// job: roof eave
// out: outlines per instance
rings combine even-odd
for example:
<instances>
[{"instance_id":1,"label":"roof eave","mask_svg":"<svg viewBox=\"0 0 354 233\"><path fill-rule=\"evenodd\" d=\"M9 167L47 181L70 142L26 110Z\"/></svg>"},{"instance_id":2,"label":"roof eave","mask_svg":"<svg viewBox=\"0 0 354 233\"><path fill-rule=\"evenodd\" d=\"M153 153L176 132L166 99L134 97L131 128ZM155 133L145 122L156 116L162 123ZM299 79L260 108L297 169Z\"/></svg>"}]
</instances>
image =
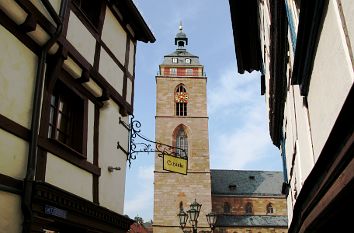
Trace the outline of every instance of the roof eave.
<instances>
[{"instance_id":1,"label":"roof eave","mask_svg":"<svg viewBox=\"0 0 354 233\"><path fill-rule=\"evenodd\" d=\"M259 33L259 19L258 0L229 0L230 9L234 40L236 57L237 59L238 72L242 74L246 71L251 72L255 70L258 71L262 71L262 67L261 44Z\"/></svg>"},{"instance_id":2,"label":"roof eave","mask_svg":"<svg viewBox=\"0 0 354 233\"><path fill-rule=\"evenodd\" d=\"M148 43L148 42L153 43L157 40L156 39L144 19L135 5L132 0L112 0L112 3L117 6L119 10L121 10L122 15L123 13L124 20L127 24L131 25L134 31L136 39L143 42Z\"/></svg>"}]
</instances>

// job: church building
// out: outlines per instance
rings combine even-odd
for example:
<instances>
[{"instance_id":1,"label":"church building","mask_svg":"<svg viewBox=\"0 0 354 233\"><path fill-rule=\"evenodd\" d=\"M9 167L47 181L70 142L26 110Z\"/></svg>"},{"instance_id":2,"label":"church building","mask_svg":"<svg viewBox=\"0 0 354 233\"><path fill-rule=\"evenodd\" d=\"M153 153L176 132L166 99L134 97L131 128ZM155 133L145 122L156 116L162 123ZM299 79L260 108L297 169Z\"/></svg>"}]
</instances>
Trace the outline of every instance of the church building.
<instances>
[{"instance_id":1,"label":"church building","mask_svg":"<svg viewBox=\"0 0 354 233\"><path fill-rule=\"evenodd\" d=\"M181 208L188 209L190 204L196 200L198 203L202 204L200 215L198 219L198 229L203 229L208 230L209 228L205 215L211 211L211 189L208 140L208 123L206 89L207 78L204 73L204 67L199 62L199 57L190 53L185 49L188 43L188 39L181 25L175 39L176 50L172 53L165 56L156 79L156 141L176 147L185 150L188 158L188 174L186 175L164 171L162 158L156 155L155 161L154 184L154 220L153 229L154 233L180 233L181 231L177 215ZM176 151L178 155L181 151Z\"/></svg>"},{"instance_id":2,"label":"church building","mask_svg":"<svg viewBox=\"0 0 354 233\"><path fill-rule=\"evenodd\" d=\"M210 228L206 218L207 213L213 212L217 214L216 228L213 232L234 233L266 232L283 233L287 232L287 220L286 201L285 197L281 192L283 177L281 172L233 170L210 170L207 101L206 85L207 81L204 70L204 66L199 62L199 57L191 54L186 49L188 39L181 25L175 39L176 50L172 53L164 56L163 62L159 67L159 73L156 77L156 142L170 145L175 149L171 152L177 157L187 158L187 175L176 173L165 170L163 159L160 154L156 154L155 159L154 184L154 212L153 233L171 233L192 232L192 225L188 218L185 228L181 230L178 215L181 211L188 212L192 203L197 202L202 205L200 211L197 224L198 232L210 232Z\"/></svg>"}]
</instances>

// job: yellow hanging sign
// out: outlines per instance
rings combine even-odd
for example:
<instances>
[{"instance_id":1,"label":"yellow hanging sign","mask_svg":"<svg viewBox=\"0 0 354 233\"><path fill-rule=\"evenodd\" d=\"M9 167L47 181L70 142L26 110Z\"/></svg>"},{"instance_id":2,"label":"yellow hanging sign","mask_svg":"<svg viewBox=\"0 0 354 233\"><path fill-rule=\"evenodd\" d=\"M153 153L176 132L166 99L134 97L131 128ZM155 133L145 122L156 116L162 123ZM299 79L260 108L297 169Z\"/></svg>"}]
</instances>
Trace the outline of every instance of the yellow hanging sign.
<instances>
[{"instance_id":1,"label":"yellow hanging sign","mask_svg":"<svg viewBox=\"0 0 354 233\"><path fill-rule=\"evenodd\" d=\"M183 158L173 156L169 155L164 155L163 158L163 170L169 171L186 175L187 174L188 160Z\"/></svg>"}]
</instances>

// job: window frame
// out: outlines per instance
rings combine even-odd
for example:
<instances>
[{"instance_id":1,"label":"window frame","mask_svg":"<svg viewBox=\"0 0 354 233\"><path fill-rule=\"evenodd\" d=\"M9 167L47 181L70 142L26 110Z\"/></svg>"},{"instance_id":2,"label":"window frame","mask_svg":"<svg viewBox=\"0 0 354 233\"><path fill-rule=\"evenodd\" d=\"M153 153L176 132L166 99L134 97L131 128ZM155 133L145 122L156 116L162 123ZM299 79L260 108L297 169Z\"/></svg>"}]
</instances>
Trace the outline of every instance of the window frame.
<instances>
[{"instance_id":1,"label":"window frame","mask_svg":"<svg viewBox=\"0 0 354 233\"><path fill-rule=\"evenodd\" d=\"M224 202L223 208L223 212L227 214L230 214L231 212L231 206L229 202Z\"/></svg>"},{"instance_id":2,"label":"window frame","mask_svg":"<svg viewBox=\"0 0 354 233\"><path fill-rule=\"evenodd\" d=\"M178 58L172 58L172 63L173 63L177 64L178 62Z\"/></svg>"},{"instance_id":3,"label":"window frame","mask_svg":"<svg viewBox=\"0 0 354 233\"><path fill-rule=\"evenodd\" d=\"M50 94L49 116L48 127L48 138L66 146L82 154L84 145L83 140L83 135L84 121L83 123L84 115L84 107L85 103L84 98L78 95L60 80L57 80L54 86L53 90ZM66 122L65 124L62 122Z\"/></svg>"},{"instance_id":4,"label":"window frame","mask_svg":"<svg viewBox=\"0 0 354 233\"><path fill-rule=\"evenodd\" d=\"M246 216L248 214L253 214L253 206L251 202L247 202L245 206L245 212Z\"/></svg>"},{"instance_id":5,"label":"window frame","mask_svg":"<svg viewBox=\"0 0 354 233\"><path fill-rule=\"evenodd\" d=\"M188 146L189 148L188 142L188 138L187 134L184 129L183 127L179 127L176 135L175 140L176 154L180 156L183 156L183 154L181 150L180 149L186 150L185 151L186 153L186 156L188 156ZM181 140L179 139L183 139L183 141ZM179 149L177 148L181 148Z\"/></svg>"},{"instance_id":6,"label":"window frame","mask_svg":"<svg viewBox=\"0 0 354 233\"><path fill-rule=\"evenodd\" d=\"M185 74L188 76L192 76L193 74L193 69L189 68L186 68L185 70Z\"/></svg>"},{"instance_id":7,"label":"window frame","mask_svg":"<svg viewBox=\"0 0 354 233\"><path fill-rule=\"evenodd\" d=\"M176 76L177 74L177 68L170 68L169 72L170 70L170 75L172 76Z\"/></svg>"},{"instance_id":8,"label":"window frame","mask_svg":"<svg viewBox=\"0 0 354 233\"><path fill-rule=\"evenodd\" d=\"M269 214L273 214L274 212L274 208L272 204L270 203L268 203L266 207L266 213Z\"/></svg>"},{"instance_id":9,"label":"window frame","mask_svg":"<svg viewBox=\"0 0 354 233\"><path fill-rule=\"evenodd\" d=\"M185 61L186 64L191 64L191 59L190 58L186 58Z\"/></svg>"},{"instance_id":10,"label":"window frame","mask_svg":"<svg viewBox=\"0 0 354 233\"><path fill-rule=\"evenodd\" d=\"M175 99L175 116L184 117L188 115L188 102L180 102ZM185 88L184 84L179 84L175 89L174 96L175 96L179 93L187 93L186 86Z\"/></svg>"},{"instance_id":11,"label":"window frame","mask_svg":"<svg viewBox=\"0 0 354 233\"><path fill-rule=\"evenodd\" d=\"M78 159L87 159L87 148L88 126L88 102L91 97L87 95L83 87L75 81L73 77L71 77L69 73L62 68L58 73L52 75L52 77L46 80L46 89L44 95L43 101L41 122L40 131L40 136L41 140L39 142L40 145L49 152L55 154L60 157L66 158L74 163ZM48 137L50 120L51 101L51 97L55 89L58 81L63 85L78 98L82 99L82 112L83 110L82 119L82 124L81 133L82 137L80 141L82 140L81 144L81 148L79 150L52 137ZM93 169L87 168L91 171Z\"/></svg>"}]
</instances>

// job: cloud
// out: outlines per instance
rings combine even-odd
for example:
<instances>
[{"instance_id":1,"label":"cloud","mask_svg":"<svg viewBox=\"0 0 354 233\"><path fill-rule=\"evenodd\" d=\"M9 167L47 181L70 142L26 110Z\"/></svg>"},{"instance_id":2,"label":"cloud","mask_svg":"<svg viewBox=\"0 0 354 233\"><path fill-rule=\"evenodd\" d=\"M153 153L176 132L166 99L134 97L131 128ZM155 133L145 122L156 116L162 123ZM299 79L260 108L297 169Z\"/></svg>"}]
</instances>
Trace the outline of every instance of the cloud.
<instances>
[{"instance_id":1,"label":"cloud","mask_svg":"<svg viewBox=\"0 0 354 233\"><path fill-rule=\"evenodd\" d=\"M136 216L142 217L146 221L150 220L152 215L153 203L153 181L154 177L153 173L154 169L152 165L150 166L140 166L137 172L137 176L132 178L132 180L130 181L135 188L135 193L131 192L126 196L125 205L125 212L130 218L134 218Z\"/></svg>"},{"instance_id":2,"label":"cloud","mask_svg":"<svg viewBox=\"0 0 354 233\"><path fill-rule=\"evenodd\" d=\"M220 75L220 79L213 85L209 88L209 100L208 98L211 129L212 131L210 140L211 162L213 168L232 169L253 169L258 166L262 170L262 165L258 163L270 154L266 153L273 146L270 141L268 130L264 97L259 94L259 73L254 72L250 74L246 74L241 77L236 77L236 71L232 65L231 68L227 69Z\"/></svg>"},{"instance_id":3,"label":"cloud","mask_svg":"<svg viewBox=\"0 0 354 233\"><path fill-rule=\"evenodd\" d=\"M239 110L234 107L242 108L251 104L255 104L253 100L259 96L259 91L257 92L256 86L258 86L256 82L260 80L254 80L260 75L256 72L244 75L244 77L236 77L236 71L234 67L227 69L216 82L217 85L211 86L208 92L209 94L208 102L209 106L209 113L212 114L218 111L228 109Z\"/></svg>"}]
</instances>

